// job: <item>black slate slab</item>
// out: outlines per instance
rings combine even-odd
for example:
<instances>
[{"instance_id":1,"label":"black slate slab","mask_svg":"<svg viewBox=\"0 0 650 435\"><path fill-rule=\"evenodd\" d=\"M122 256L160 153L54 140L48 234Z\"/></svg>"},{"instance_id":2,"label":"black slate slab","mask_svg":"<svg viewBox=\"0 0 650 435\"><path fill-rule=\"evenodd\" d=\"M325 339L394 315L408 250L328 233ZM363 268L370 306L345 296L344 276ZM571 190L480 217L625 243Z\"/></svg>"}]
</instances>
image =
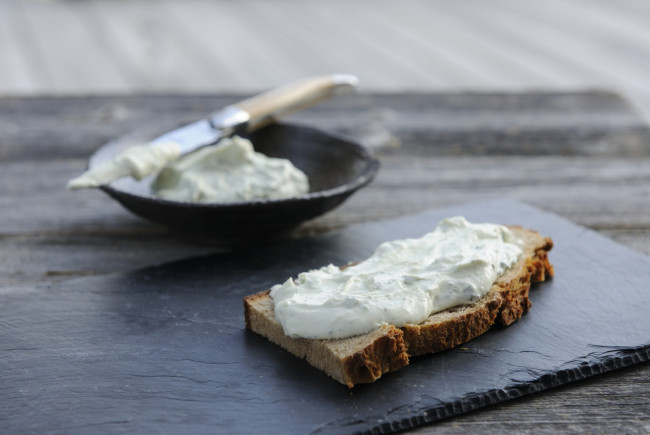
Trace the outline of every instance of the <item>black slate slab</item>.
<instances>
[{"instance_id":1,"label":"black slate slab","mask_svg":"<svg viewBox=\"0 0 650 435\"><path fill-rule=\"evenodd\" d=\"M387 432L404 429L618 368L646 361L650 358L650 291L650 259L561 218L509 199L462 205L393 220L352 227L337 234L270 245L247 252L217 254L123 274L76 279L57 286L8 292L0 296L2 315L0 322L0 422L7 433L48 431L192 433L318 433ZM371 384L348 390L319 371L243 327L242 297L308 269L330 263L340 264L369 256L380 241L424 234L441 218L461 214L472 220L520 224L552 237L556 245L550 256L557 277L532 289L533 309L511 327L495 329L455 350L413 359L410 365Z\"/></svg>"}]
</instances>

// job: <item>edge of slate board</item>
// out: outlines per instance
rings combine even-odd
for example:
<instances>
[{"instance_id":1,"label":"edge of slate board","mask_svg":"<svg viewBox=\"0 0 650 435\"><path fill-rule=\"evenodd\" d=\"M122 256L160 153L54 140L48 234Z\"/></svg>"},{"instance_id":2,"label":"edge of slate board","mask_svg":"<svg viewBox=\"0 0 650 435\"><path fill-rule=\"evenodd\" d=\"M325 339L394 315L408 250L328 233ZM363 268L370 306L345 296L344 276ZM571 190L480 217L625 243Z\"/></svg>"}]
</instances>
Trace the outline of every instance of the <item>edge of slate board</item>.
<instances>
[{"instance_id":1,"label":"edge of slate board","mask_svg":"<svg viewBox=\"0 0 650 435\"><path fill-rule=\"evenodd\" d=\"M524 385L515 385L501 389L494 390L461 399L438 407L422 409L419 415L394 421L390 421L369 429L356 432L362 434L388 434L411 429L493 405L499 404L528 395L540 392L599 375L615 370L629 367L650 361L650 348L644 347L620 350L616 356L598 363L584 365L577 369L570 369L562 370L554 374L547 374L537 380Z\"/></svg>"}]
</instances>

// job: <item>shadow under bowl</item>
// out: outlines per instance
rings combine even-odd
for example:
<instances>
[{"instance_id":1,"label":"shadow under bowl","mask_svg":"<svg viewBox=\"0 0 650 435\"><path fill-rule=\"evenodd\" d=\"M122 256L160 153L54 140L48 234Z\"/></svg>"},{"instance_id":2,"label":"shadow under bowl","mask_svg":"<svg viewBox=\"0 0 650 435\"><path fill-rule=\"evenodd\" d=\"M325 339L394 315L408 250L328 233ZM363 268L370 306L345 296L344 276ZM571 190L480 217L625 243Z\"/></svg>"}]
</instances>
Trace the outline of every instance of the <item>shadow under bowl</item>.
<instances>
[{"instance_id":1,"label":"shadow under bowl","mask_svg":"<svg viewBox=\"0 0 650 435\"><path fill-rule=\"evenodd\" d=\"M138 181L128 178L117 180L101 189L136 215L167 227L176 235L195 242L231 245L246 244L278 236L305 221L318 216L335 208L355 192L369 183L374 178L380 163L361 145L312 128L287 124L273 124L249 135L256 151L271 157L286 158L307 175L310 183L310 192L299 197L277 200L256 200L248 202L224 203L195 203L164 200L153 196L150 191L151 177ZM96 152L90 159L90 168L108 160L133 143L122 141L109 143Z\"/></svg>"}]
</instances>

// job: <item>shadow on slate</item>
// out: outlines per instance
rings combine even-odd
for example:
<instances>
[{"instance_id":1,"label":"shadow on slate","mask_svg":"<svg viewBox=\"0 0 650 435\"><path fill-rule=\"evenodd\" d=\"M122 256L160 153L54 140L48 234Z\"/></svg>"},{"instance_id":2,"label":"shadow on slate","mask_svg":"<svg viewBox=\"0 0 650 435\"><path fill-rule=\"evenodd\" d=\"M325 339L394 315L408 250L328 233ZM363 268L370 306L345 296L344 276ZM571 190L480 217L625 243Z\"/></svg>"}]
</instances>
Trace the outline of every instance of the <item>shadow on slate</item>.
<instances>
[{"instance_id":1,"label":"shadow on slate","mask_svg":"<svg viewBox=\"0 0 650 435\"><path fill-rule=\"evenodd\" d=\"M318 433L363 432L385 433L412 427L647 360L650 353L650 321L645 308L650 305L650 259L586 229L516 201L500 200L456 206L383 222L355 226L335 234L274 244L249 251L206 256L129 273L77 279L52 288L2 295L3 319L0 328L3 402L0 417L7 432L87 430L166 433L193 432L263 433L268 432ZM510 328L498 328L454 350L413 359L410 365L373 383L350 390L265 339L244 329L242 298L307 269L331 263L340 264L368 257L383 240L422 235L433 228L440 218L463 214L471 220L520 224L552 237L556 243L550 258L556 269L555 279L532 288L533 309Z\"/></svg>"}]
</instances>

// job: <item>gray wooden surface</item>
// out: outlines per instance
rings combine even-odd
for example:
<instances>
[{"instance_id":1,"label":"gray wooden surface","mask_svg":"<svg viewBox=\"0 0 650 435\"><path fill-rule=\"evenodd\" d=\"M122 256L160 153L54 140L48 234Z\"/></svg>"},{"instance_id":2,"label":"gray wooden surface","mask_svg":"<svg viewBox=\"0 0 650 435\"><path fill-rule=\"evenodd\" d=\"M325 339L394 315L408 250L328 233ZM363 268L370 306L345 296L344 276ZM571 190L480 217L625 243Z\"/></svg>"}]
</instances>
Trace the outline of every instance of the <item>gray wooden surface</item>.
<instances>
[{"instance_id":1,"label":"gray wooden surface","mask_svg":"<svg viewBox=\"0 0 650 435\"><path fill-rule=\"evenodd\" d=\"M366 91L422 91L466 89L497 90L605 88L622 92L646 113L650 113L650 84L646 77L650 59L650 4L637 0L548 0L541 2L509 0L400 0L300 0L160 0L96 0L74 1L1 0L0 5L0 94L26 95L125 92L249 92L268 88L308 75L345 71L359 75Z\"/></svg>"},{"instance_id":2,"label":"gray wooden surface","mask_svg":"<svg viewBox=\"0 0 650 435\"><path fill-rule=\"evenodd\" d=\"M383 164L377 179L336 210L297 229L294 238L331 230L357 222L365 222L455 203L504 196L520 199L589 227L637 251L650 255L650 129L617 95L609 93L549 93L515 94L486 93L408 94L365 94L341 97L294 116L291 120L353 137L374 150ZM0 307L3 293L26 292L80 276L124 271L211 252L213 248L188 244L169 237L166 230L133 217L99 191L67 192L64 182L84 169L88 155L103 143L142 128L170 127L243 97L241 95L132 95L128 96L0 98ZM457 417L414 431L418 433L448 433L467 432L495 433L650 432L650 365L645 364Z\"/></svg>"}]
</instances>

